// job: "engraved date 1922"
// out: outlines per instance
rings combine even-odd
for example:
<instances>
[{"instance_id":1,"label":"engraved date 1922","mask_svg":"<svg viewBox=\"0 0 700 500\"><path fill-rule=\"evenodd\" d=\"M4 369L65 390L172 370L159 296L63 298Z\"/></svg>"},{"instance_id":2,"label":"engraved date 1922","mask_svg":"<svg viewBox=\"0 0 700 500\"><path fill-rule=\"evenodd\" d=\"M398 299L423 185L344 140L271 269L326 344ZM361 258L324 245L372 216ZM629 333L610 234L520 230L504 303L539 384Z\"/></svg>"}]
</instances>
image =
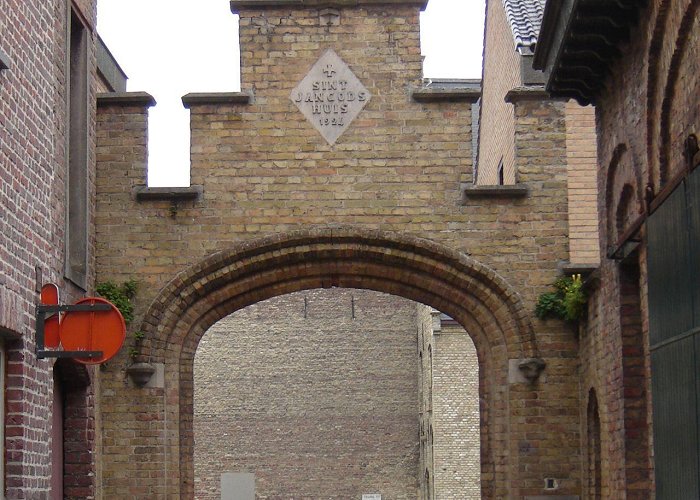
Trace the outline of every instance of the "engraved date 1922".
<instances>
[{"instance_id":1,"label":"engraved date 1922","mask_svg":"<svg viewBox=\"0 0 700 500\"><path fill-rule=\"evenodd\" d=\"M344 126L344 117L340 116L342 117L323 117L319 118L319 124L322 126Z\"/></svg>"}]
</instances>

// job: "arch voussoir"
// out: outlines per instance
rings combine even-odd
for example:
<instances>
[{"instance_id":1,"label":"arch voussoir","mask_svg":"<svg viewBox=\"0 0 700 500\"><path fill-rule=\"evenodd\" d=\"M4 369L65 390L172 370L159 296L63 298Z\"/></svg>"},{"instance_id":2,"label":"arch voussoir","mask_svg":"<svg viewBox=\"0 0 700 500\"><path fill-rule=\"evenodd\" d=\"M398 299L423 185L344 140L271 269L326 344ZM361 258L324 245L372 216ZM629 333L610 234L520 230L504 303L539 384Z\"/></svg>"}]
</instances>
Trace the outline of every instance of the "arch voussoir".
<instances>
[{"instance_id":1,"label":"arch voussoir","mask_svg":"<svg viewBox=\"0 0 700 500\"><path fill-rule=\"evenodd\" d=\"M215 292L226 288L225 296L248 296L251 290L259 290L254 296L259 300L299 287L302 280L315 276L306 286L324 287L345 286L367 287L403 296L432 305L438 303L456 315L461 308L483 304L477 309L485 311L487 322L497 325L488 344L494 345L505 343L513 356L532 357L538 355L533 331L518 294L493 270L464 255L427 240L405 235L395 235L379 231L353 230L344 227L302 231L243 242L230 249L218 252L185 270L168 283L153 302L142 322L142 329L154 342L145 342L143 356L153 358L167 344L185 339L173 337L177 323L197 323L201 318L202 310L211 308ZM287 282L275 292L273 285ZM223 306L221 313L233 311ZM251 298L234 303L244 304ZM197 306L202 301L205 307Z\"/></svg>"}]
</instances>

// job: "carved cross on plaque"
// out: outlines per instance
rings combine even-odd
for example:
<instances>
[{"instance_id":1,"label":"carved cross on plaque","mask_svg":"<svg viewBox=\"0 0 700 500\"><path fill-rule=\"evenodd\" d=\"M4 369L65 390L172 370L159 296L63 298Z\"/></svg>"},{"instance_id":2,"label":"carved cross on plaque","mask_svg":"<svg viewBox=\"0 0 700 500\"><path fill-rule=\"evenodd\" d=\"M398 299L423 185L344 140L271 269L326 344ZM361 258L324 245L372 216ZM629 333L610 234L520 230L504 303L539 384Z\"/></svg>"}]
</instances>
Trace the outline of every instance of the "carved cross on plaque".
<instances>
[{"instance_id":1,"label":"carved cross on plaque","mask_svg":"<svg viewBox=\"0 0 700 500\"><path fill-rule=\"evenodd\" d=\"M331 64L330 65L329 63L323 71L328 78L331 78L336 72Z\"/></svg>"},{"instance_id":2,"label":"carved cross on plaque","mask_svg":"<svg viewBox=\"0 0 700 500\"><path fill-rule=\"evenodd\" d=\"M364 107L370 101L371 95L347 65L332 49L328 49L312 67L304 78L291 93L290 97L292 101L330 145L334 144Z\"/></svg>"}]
</instances>

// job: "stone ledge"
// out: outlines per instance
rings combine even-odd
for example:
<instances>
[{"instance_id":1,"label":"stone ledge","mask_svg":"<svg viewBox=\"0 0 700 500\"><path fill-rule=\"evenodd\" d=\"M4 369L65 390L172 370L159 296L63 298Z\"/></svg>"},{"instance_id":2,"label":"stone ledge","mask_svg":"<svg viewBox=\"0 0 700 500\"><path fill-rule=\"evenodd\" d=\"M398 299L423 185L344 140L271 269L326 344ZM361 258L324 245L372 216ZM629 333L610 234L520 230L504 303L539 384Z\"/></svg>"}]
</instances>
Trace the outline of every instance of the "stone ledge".
<instances>
[{"instance_id":1,"label":"stone ledge","mask_svg":"<svg viewBox=\"0 0 700 500\"><path fill-rule=\"evenodd\" d=\"M479 89L456 88L419 88L411 91L411 96L415 101L420 102L456 101L465 101L475 103L481 97L481 93Z\"/></svg>"},{"instance_id":2,"label":"stone ledge","mask_svg":"<svg viewBox=\"0 0 700 500\"><path fill-rule=\"evenodd\" d=\"M231 12L238 15L241 9L248 9L286 7L313 8L326 7L357 7L367 5L418 6L421 10L425 10L428 0L230 0L230 4Z\"/></svg>"},{"instance_id":3,"label":"stone ledge","mask_svg":"<svg viewBox=\"0 0 700 500\"><path fill-rule=\"evenodd\" d=\"M231 92L209 93L189 93L181 98L184 107L188 109L194 105L205 105L228 104L250 104L253 99L253 94L251 90L246 92Z\"/></svg>"},{"instance_id":4,"label":"stone ledge","mask_svg":"<svg viewBox=\"0 0 700 500\"><path fill-rule=\"evenodd\" d=\"M559 270L565 274L570 275L579 274L585 278L589 276L598 269L599 266L596 264L588 264L565 262L561 262L558 266Z\"/></svg>"},{"instance_id":5,"label":"stone ledge","mask_svg":"<svg viewBox=\"0 0 700 500\"><path fill-rule=\"evenodd\" d=\"M136 201L165 200L170 200L174 201L185 200L195 200L201 197L203 190L203 186L198 186L180 187L158 187L136 186L133 190Z\"/></svg>"},{"instance_id":6,"label":"stone ledge","mask_svg":"<svg viewBox=\"0 0 700 500\"><path fill-rule=\"evenodd\" d=\"M0 51L0 70L7 69L8 69L10 64L10 60L8 56L1 50Z\"/></svg>"},{"instance_id":7,"label":"stone ledge","mask_svg":"<svg viewBox=\"0 0 700 500\"><path fill-rule=\"evenodd\" d=\"M552 97L545 89L544 86L524 86L520 87L515 87L507 92L504 99L508 103L514 103L525 100L554 100L558 101L560 100L564 101L567 99L556 98Z\"/></svg>"},{"instance_id":8,"label":"stone ledge","mask_svg":"<svg viewBox=\"0 0 700 500\"><path fill-rule=\"evenodd\" d=\"M107 106L120 106L124 107L131 106L136 106L151 107L157 104L152 95L145 92L112 92L110 93L97 93L97 103L98 107Z\"/></svg>"},{"instance_id":9,"label":"stone ledge","mask_svg":"<svg viewBox=\"0 0 700 500\"><path fill-rule=\"evenodd\" d=\"M511 185L484 185L462 184L461 188L463 199L476 198L485 198L489 197L498 198L515 198L526 197L529 192L529 188L525 185L521 184Z\"/></svg>"}]
</instances>

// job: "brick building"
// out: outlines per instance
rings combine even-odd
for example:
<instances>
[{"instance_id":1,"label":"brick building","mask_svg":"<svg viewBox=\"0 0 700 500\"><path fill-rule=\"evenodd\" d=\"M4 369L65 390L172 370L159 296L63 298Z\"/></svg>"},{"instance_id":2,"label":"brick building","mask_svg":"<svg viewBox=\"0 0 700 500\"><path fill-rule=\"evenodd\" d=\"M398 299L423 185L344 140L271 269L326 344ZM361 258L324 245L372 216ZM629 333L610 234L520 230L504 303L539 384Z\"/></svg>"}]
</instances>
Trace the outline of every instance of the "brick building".
<instances>
[{"instance_id":1,"label":"brick building","mask_svg":"<svg viewBox=\"0 0 700 500\"><path fill-rule=\"evenodd\" d=\"M585 498L651 498L695 498L700 497L698 405L698 371L700 351L698 340L698 239L700 214L698 210L698 149L700 77L700 2L689 0L627 1L612 4L591 2L548 2L535 61L548 77L547 89L553 94L595 103L598 138L598 195L601 265L591 280L588 323L581 330L581 404Z\"/></svg>"},{"instance_id":2,"label":"brick building","mask_svg":"<svg viewBox=\"0 0 700 500\"><path fill-rule=\"evenodd\" d=\"M366 290L329 289L298 292L264 301L236 312L211 328L200 342L194 364L195 494L197 498L218 498L221 473L254 472L256 498L360 498L363 493L380 493L391 498L416 499L419 484L418 459L419 358L416 347L416 304L407 300Z\"/></svg>"},{"instance_id":3,"label":"brick building","mask_svg":"<svg viewBox=\"0 0 700 500\"><path fill-rule=\"evenodd\" d=\"M469 391L468 374L478 373L478 362L469 349L471 342L463 329L456 324L442 329L439 321L434 323L428 307L419 314L422 332L462 332L463 336L455 335L419 335L422 372L420 478L424 497L449 498L476 498L479 480L473 476L478 469L479 445L474 441L472 414L479 395ZM481 126L477 127L479 119L473 120L474 141L481 153L477 158L482 177L474 176L474 184L498 190L493 184L515 184L514 165L516 153L515 109L519 101L550 101L550 97L544 92L542 74L533 70L531 65L544 5L538 0L533 2L487 2L483 93L476 110L481 112ZM559 132L566 137L569 229L569 262L562 262L562 267L589 269L598 263L595 162L595 138L592 109L570 102L563 104L551 101L550 105L563 107L565 120L559 123ZM207 436L206 454L211 456L215 448L237 470L254 470L263 464L274 468L275 460L261 456L257 462L248 460L248 469L232 458L233 442L220 439L210 416L210 430L206 432L200 420L200 435ZM428 88L450 90L476 86L477 82L452 80L446 81L431 79ZM505 178L494 182L495 168L489 168L497 154L503 156L505 151L509 158ZM196 489L198 498L206 490L218 493L218 476L209 475L206 480L196 473L195 480L203 483ZM228 325L231 334L256 329L253 325L242 328L231 319L218 323L215 331L221 335ZM218 381L214 390L233 389L241 384L238 377ZM334 345L317 344L316 351L333 355ZM203 366L195 380L195 386L207 379ZM277 311L286 302L280 300L270 303L273 311ZM331 318L337 312L329 303L325 313ZM329 472L326 483L340 491ZM246 359L256 360L255 351L246 351ZM402 300L397 298L396 312L400 318ZM276 326L276 331L294 327L285 323ZM266 496L270 490L263 486L256 494ZM434 380L432 373L433 366L442 370ZM205 400L212 401L211 395L201 388ZM288 469L286 461L282 461L280 468ZM340 473L341 482L349 480ZM198 462L203 469L205 458ZM457 367L459 358L465 363ZM255 443L261 447L265 440ZM323 307L323 300L316 307Z\"/></svg>"},{"instance_id":4,"label":"brick building","mask_svg":"<svg viewBox=\"0 0 700 500\"><path fill-rule=\"evenodd\" d=\"M531 68L544 8L544 0L487 0L484 38L482 95L480 99L475 172L470 193L478 194L481 185L486 191L496 185L513 185L512 193L518 193L520 167L515 164L524 145L518 139L524 135L515 128L527 129L530 125L526 120L517 120L522 100L547 101L552 98L544 91L544 74ZM593 110L591 106L582 107L572 100L563 104L564 122L558 132L565 134L566 140L570 261L574 268L593 267L598 264L598 220L596 208L596 146Z\"/></svg>"},{"instance_id":5,"label":"brick building","mask_svg":"<svg viewBox=\"0 0 700 500\"><path fill-rule=\"evenodd\" d=\"M98 106L97 242L98 280L137 278L143 284L136 299L135 326L144 336L100 372L102 434L101 483L105 497L127 493L141 497L192 496L194 492L193 369L196 348L209 327L238 309L274 297L313 288L358 288L380 291L424 303L448 314L471 335L479 360L481 488L484 498L516 497L543 494L544 478L556 478L556 491L564 495L580 492L580 438L576 338L565 324L538 321L532 313L536 299L560 273L559 262L569 262L566 103L524 93L513 101L516 186L472 186L473 178L472 115L480 92L472 82L424 85L421 76L418 16L424 1L363 0L352 6L251 0L232 3L240 18L242 93L190 94L183 99L191 114L192 187L176 189L145 187L147 110L153 101L144 93L101 97ZM156 372L142 388L129 375L149 365ZM450 478L435 471L433 484Z\"/></svg>"},{"instance_id":6,"label":"brick building","mask_svg":"<svg viewBox=\"0 0 700 500\"><path fill-rule=\"evenodd\" d=\"M455 322L428 307L398 297L367 290L330 289L299 292L254 304L221 320L206 333L198 347L194 365L195 498L220 498L220 484L225 484L227 475L251 474L257 498L359 498L362 493L379 492L389 498L422 498L480 499L478 363L474 346L466 332Z\"/></svg>"},{"instance_id":7,"label":"brick building","mask_svg":"<svg viewBox=\"0 0 700 500\"><path fill-rule=\"evenodd\" d=\"M125 78L95 33L95 1L23 1L3 0L0 4L0 380L4 397L0 401L0 441L4 446L0 466L0 495L9 498L85 498L94 496L95 413L93 407L95 371L65 360L37 359L35 352L35 306L41 284L57 283L62 303L71 303L94 289L94 264L95 92L122 89Z\"/></svg>"},{"instance_id":8,"label":"brick building","mask_svg":"<svg viewBox=\"0 0 700 500\"><path fill-rule=\"evenodd\" d=\"M478 380L479 366L475 347L467 332L450 317L426 306L419 305L417 312L418 322L418 354L421 365L421 386L420 431L421 461L419 471L421 478L421 498L459 498L468 500L481 498L480 472L480 406Z\"/></svg>"}]
</instances>

